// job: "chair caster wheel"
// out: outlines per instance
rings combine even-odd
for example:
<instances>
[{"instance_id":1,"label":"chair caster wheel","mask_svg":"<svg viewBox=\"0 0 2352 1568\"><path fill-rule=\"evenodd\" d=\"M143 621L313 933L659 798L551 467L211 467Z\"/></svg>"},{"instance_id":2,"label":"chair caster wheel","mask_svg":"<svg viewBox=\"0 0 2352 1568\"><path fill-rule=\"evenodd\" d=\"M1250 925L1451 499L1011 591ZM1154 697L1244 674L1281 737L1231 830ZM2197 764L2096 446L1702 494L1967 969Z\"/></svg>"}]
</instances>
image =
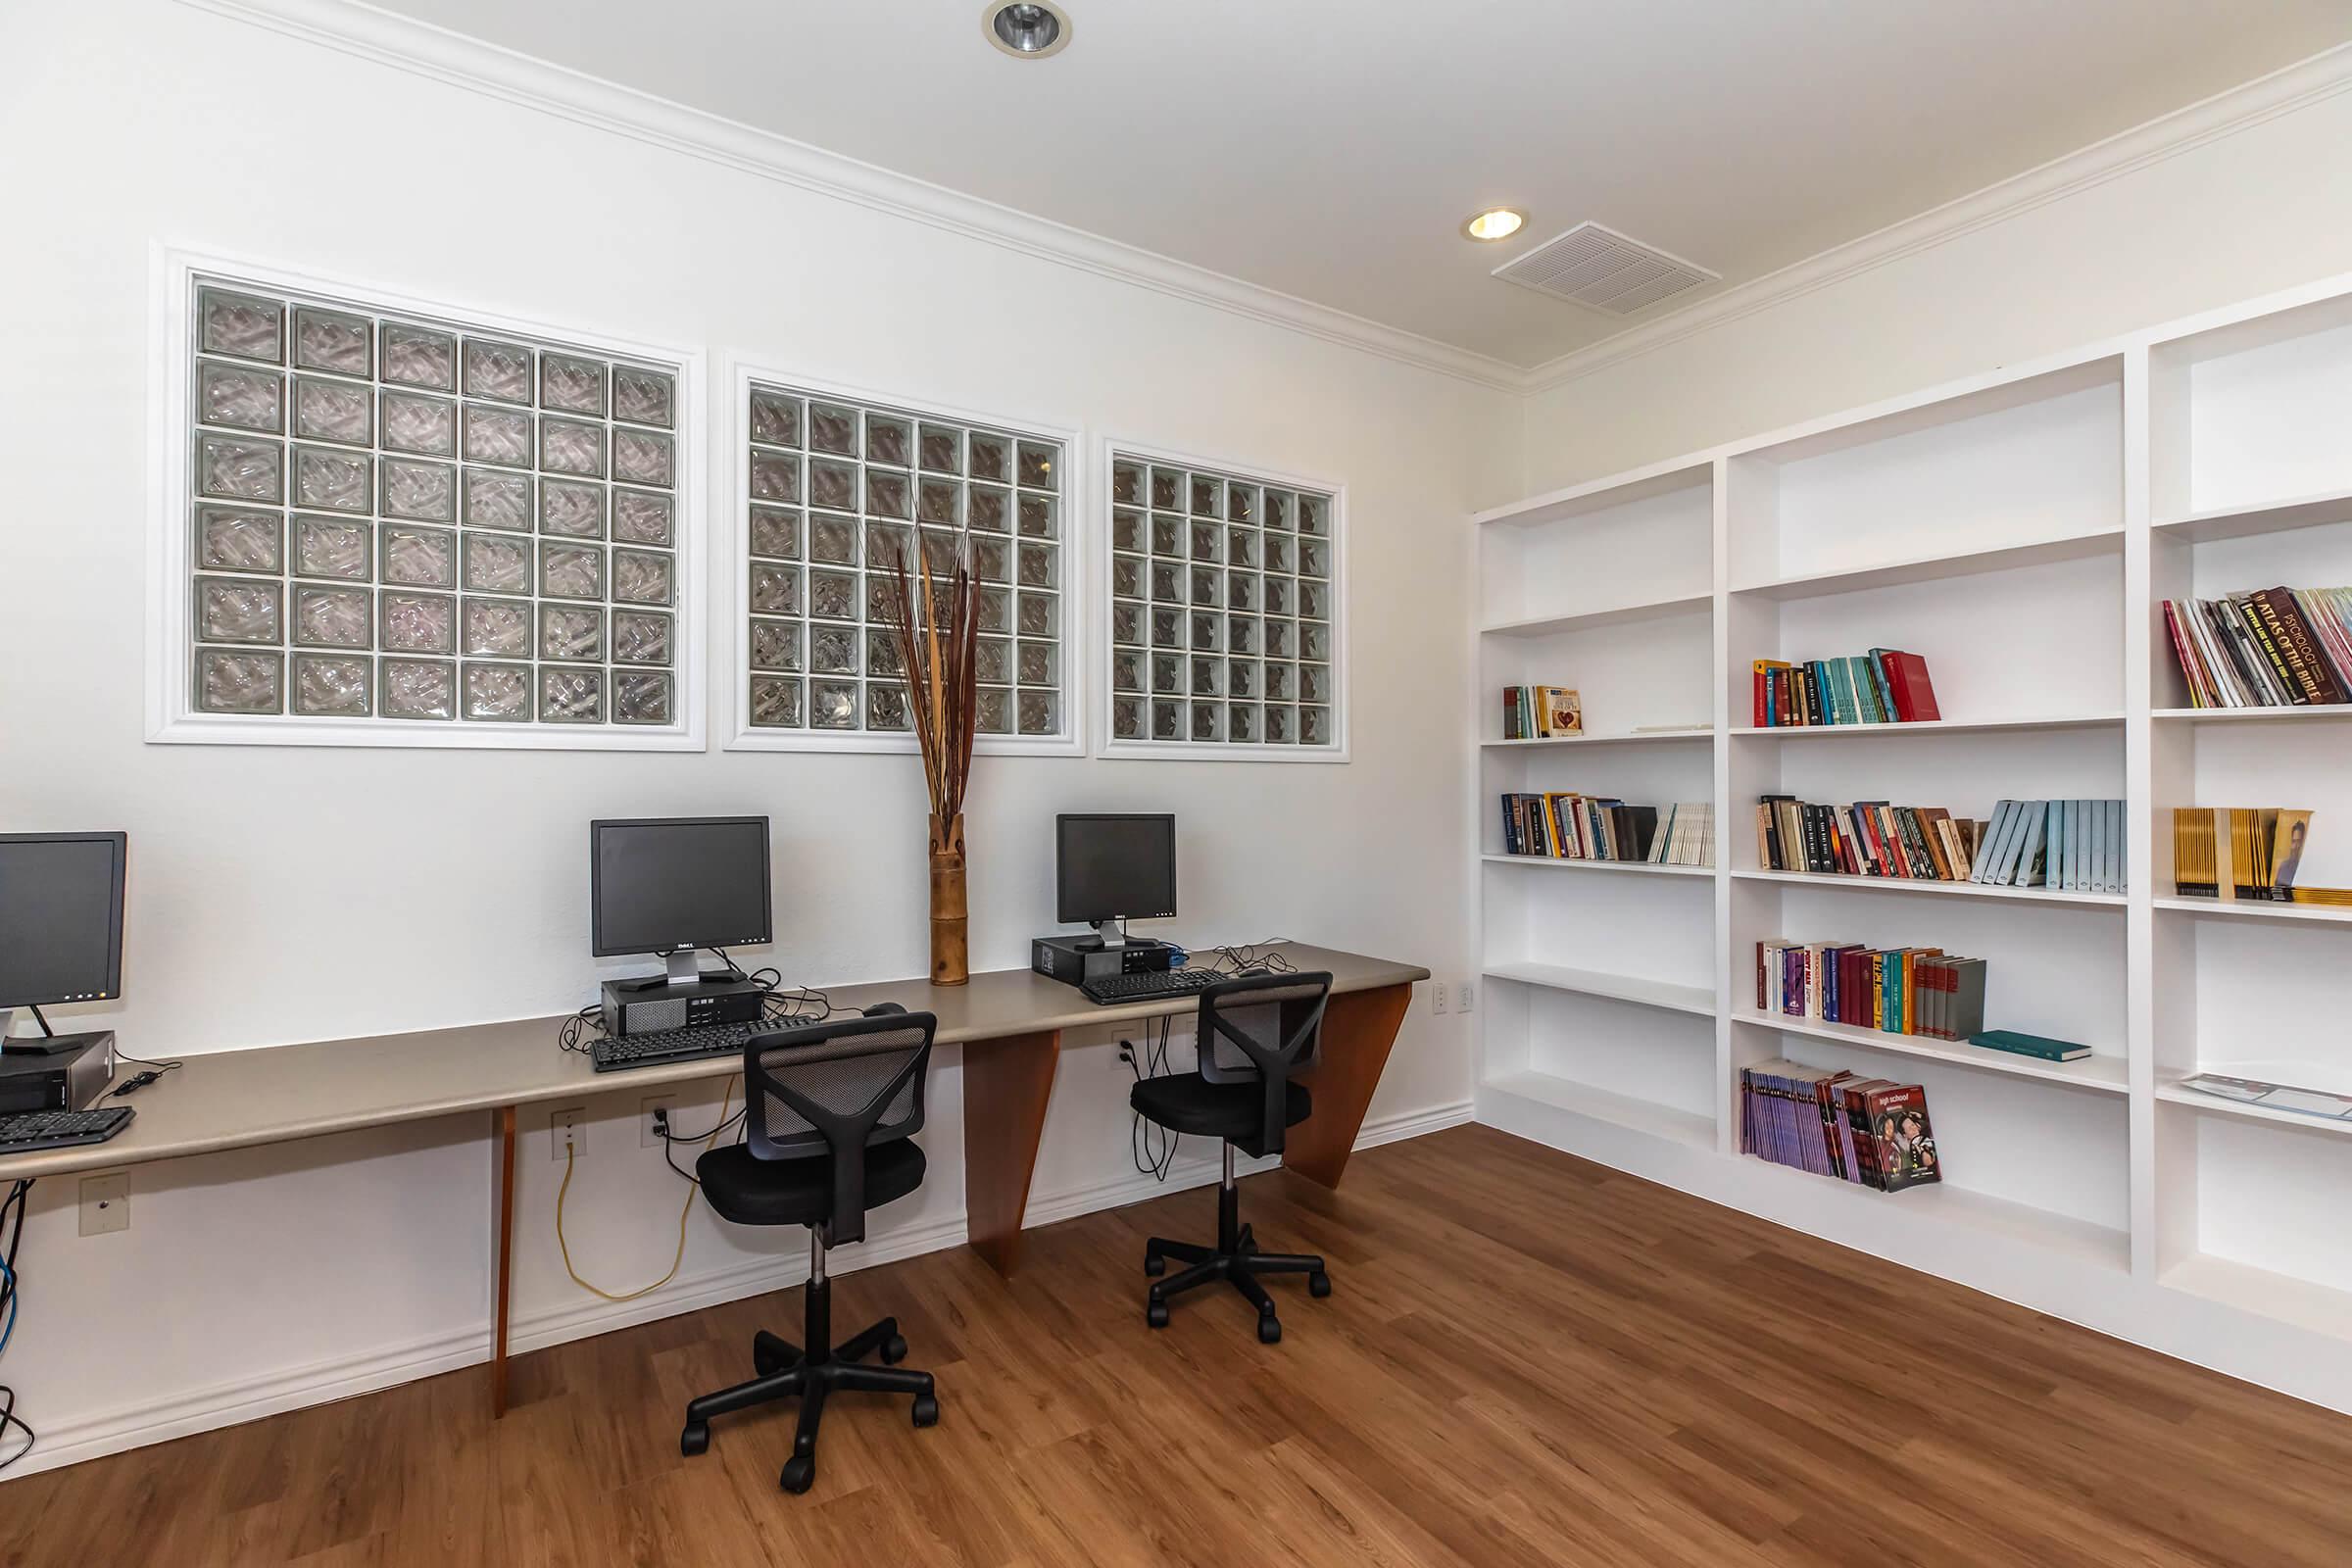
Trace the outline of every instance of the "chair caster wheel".
<instances>
[{"instance_id":1,"label":"chair caster wheel","mask_svg":"<svg viewBox=\"0 0 2352 1568\"><path fill-rule=\"evenodd\" d=\"M791 1359L785 1354L785 1343L763 1331L755 1336L753 1359L756 1373L761 1377L771 1376L789 1364Z\"/></svg>"},{"instance_id":2,"label":"chair caster wheel","mask_svg":"<svg viewBox=\"0 0 2352 1568\"><path fill-rule=\"evenodd\" d=\"M1154 1253L1147 1255L1144 1266L1145 1273L1152 1277L1159 1277L1165 1274L1166 1261L1163 1256Z\"/></svg>"},{"instance_id":3,"label":"chair caster wheel","mask_svg":"<svg viewBox=\"0 0 2352 1568\"><path fill-rule=\"evenodd\" d=\"M1164 1301L1153 1300L1148 1303L1147 1312L1147 1321L1149 1326L1155 1329L1166 1327L1169 1321L1169 1309Z\"/></svg>"},{"instance_id":4,"label":"chair caster wheel","mask_svg":"<svg viewBox=\"0 0 2352 1568\"><path fill-rule=\"evenodd\" d=\"M1269 1314L1260 1316L1257 1329L1258 1338L1262 1344L1271 1345L1278 1344L1282 1337L1282 1329L1277 1317Z\"/></svg>"},{"instance_id":5,"label":"chair caster wheel","mask_svg":"<svg viewBox=\"0 0 2352 1568\"><path fill-rule=\"evenodd\" d=\"M1324 1298L1330 1296L1332 1288L1330 1278L1326 1272L1318 1270L1309 1274L1307 1281L1310 1296L1315 1298Z\"/></svg>"},{"instance_id":6,"label":"chair caster wheel","mask_svg":"<svg viewBox=\"0 0 2352 1568\"><path fill-rule=\"evenodd\" d=\"M893 1335L879 1347L879 1356L884 1365L894 1365L904 1360L908 1353L908 1346L903 1336Z\"/></svg>"},{"instance_id":7,"label":"chair caster wheel","mask_svg":"<svg viewBox=\"0 0 2352 1568\"><path fill-rule=\"evenodd\" d=\"M911 1412L912 1425L917 1428L927 1428L937 1425L940 1415L940 1407L936 1396L922 1394L913 1400Z\"/></svg>"},{"instance_id":8,"label":"chair caster wheel","mask_svg":"<svg viewBox=\"0 0 2352 1568\"><path fill-rule=\"evenodd\" d=\"M710 1431L707 1423L690 1422L683 1428L680 1439L680 1452L686 1456L697 1456L707 1451L710 1442Z\"/></svg>"},{"instance_id":9,"label":"chair caster wheel","mask_svg":"<svg viewBox=\"0 0 2352 1568\"><path fill-rule=\"evenodd\" d=\"M805 1494L812 1487L815 1471L813 1459L807 1456L796 1455L785 1463L780 1476L779 1485L783 1491L794 1494Z\"/></svg>"}]
</instances>

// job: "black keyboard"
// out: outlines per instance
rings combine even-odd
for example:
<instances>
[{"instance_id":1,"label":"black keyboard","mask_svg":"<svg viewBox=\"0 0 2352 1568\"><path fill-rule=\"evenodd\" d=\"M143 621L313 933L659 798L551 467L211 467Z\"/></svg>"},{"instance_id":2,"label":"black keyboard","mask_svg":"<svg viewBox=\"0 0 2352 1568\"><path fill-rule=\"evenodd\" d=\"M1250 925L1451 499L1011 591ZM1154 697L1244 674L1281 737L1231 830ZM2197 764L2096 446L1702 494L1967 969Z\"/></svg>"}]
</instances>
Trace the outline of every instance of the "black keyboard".
<instances>
[{"instance_id":1,"label":"black keyboard","mask_svg":"<svg viewBox=\"0 0 2352 1568\"><path fill-rule=\"evenodd\" d=\"M0 1115L0 1155L25 1152L106 1142L127 1126L135 1113L134 1107L115 1105L81 1110L54 1109Z\"/></svg>"},{"instance_id":2,"label":"black keyboard","mask_svg":"<svg viewBox=\"0 0 2352 1568\"><path fill-rule=\"evenodd\" d=\"M594 1068L599 1073L693 1059L741 1054L755 1034L810 1026L823 1020L812 1018L783 1018L755 1023L731 1023L700 1025L595 1040L591 1050Z\"/></svg>"},{"instance_id":3,"label":"black keyboard","mask_svg":"<svg viewBox=\"0 0 2352 1568\"><path fill-rule=\"evenodd\" d=\"M1089 1000L1098 1004L1128 1004L1193 996L1224 977L1214 970L1187 968L1183 969L1097 977L1084 981L1079 988Z\"/></svg>"}]
</instances>

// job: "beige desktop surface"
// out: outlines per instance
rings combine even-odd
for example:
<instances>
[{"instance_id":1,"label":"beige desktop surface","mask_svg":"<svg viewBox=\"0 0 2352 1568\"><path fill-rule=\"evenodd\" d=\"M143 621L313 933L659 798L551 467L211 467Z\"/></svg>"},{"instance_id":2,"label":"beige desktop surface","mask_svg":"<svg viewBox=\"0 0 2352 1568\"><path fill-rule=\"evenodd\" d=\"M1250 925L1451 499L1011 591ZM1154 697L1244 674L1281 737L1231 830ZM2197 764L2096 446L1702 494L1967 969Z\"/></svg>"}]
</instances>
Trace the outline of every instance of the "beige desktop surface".
<instances>
[{"instance_id":1,"label":"beige desktop surface","mask_svg":"<svg viewBox=\"0 0 2352 1568\"><path fill-rule=\"evenodd\" d=\"M606 1093L620 1085L645 1086L721 1076L735 1069L732 1057L715 1057L599 1076L585 1054L563 1052L558 1044L560 1016L447 1029L198 1054L126 1102L138 1112L127 1130L106 1143L0 1157L0 1181L116 1167L457 1113ZM975 974L964 987L935 988L922 979L824 988L837 1012L889 1001L937 1015L939 1044L1089 1027L1192 1010L1192 998L1110 1006L1095 1006L1073 988L1023 969ZM1428 978L1426 968L1298 944L1278 950L1299 970L1329 970L1335 993L1379 989Z\"/></svg>"}]
</instances>

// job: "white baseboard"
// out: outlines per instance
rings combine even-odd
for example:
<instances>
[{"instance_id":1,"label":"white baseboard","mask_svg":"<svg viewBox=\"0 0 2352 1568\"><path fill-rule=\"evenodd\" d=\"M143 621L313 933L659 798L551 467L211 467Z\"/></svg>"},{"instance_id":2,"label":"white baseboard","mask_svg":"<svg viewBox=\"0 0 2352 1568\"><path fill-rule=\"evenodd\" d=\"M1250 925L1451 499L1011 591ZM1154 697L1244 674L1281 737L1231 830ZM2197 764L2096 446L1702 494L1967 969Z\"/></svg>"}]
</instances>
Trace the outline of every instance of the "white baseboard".
<instances>
[{"instance_id":1,"label":"white baseboard","mask_svg":"<svg viewBox=\"0 0 2352 1568\"><path fill-rule=\"evenodd\" d=\"M6 1473L9 1479L385 1388L488 1361L492 1352L491 1326L482 1324L187 1392L166 1400L96 1413L45 1429L35 1448ZM518 1354L797 1285L808 1273L805 1256L751 1260L689 1277L638 1300L616 1303L596 1299L517 1315L510 1322L510 1353ZM1031 1198L1023 1227L1031 1228L1214 1182L1217 1164L1206 1160L1178 1164L1164 1183L1138 1173ZM884 1264L961 1245L967 1236L965 1216L957 1215L876 1236L870 1243L838 1253L839 1273ZM1472 1121L1474 1105L1467 1102L1367 1121L1354 1145L1359 1151ZM1276 1161L1243 1161L1246 1172L1270 1168Z\"/></svg>"}]
</instances>

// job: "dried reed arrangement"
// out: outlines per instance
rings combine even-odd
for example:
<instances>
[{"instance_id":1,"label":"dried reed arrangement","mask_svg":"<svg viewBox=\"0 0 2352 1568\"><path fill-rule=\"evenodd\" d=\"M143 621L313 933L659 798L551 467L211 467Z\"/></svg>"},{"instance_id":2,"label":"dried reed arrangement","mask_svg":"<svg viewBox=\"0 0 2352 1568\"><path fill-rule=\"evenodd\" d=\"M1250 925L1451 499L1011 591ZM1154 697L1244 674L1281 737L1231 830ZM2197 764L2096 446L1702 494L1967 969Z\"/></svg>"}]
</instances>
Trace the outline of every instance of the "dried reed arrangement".
<instances>
[{"instance_id":1,"label":"dried reed arrangement","mask_svg":"<svg viewBox=\"0 0 2352 1568\"><path fill-rule=\"evenodd\" d=\"M916 735L930 797L929 824L931 978L934 985L959 985L968 982L968 914L963 808L971 768L977 717L977 595L966 547L958 546L952 579L943 585L926 572L912 571L903 550L891 563L880 608L883 621L895 638L904 671L910 718Z\"/></svg>"}]
</instances>

